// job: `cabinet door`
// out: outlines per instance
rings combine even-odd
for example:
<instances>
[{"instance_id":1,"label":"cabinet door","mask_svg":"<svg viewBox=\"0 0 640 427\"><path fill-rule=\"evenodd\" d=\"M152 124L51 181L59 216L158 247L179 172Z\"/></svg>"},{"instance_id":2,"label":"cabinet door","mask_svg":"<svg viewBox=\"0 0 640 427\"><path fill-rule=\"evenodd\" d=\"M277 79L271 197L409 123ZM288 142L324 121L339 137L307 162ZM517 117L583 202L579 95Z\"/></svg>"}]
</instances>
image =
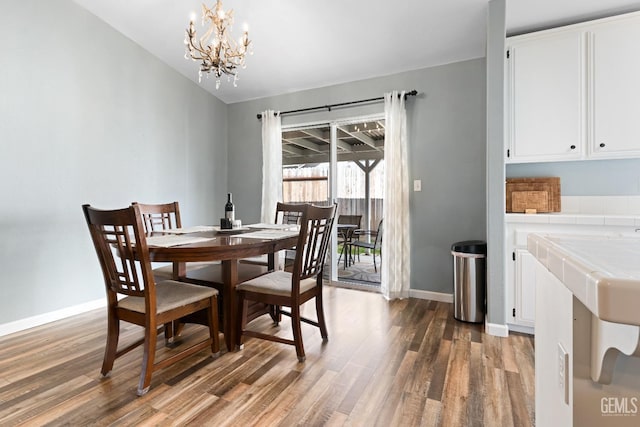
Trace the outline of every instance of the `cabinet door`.
<instances>
[{"instance_id":1,"label":"cabinet door","mask_svg":"<svg viewBox=\"0 0 640 427\"><path fill-rule=\"evenodd\" d=\"M509 124L508 128L510 143L507 162L524 162L578 159L582 157L585 140L585 122L586 112L584 95L585 89L585 44L583 31L568 31L516 41L510 45L509 54Z\"/></svg>"},{"instance_id":2,"label":"cabinet door","mask_svg":"<svg viewBox=\"0 0 640 427\"><path fill-rule=\"evenodd\" d=\"M596 26L590 34L592 77L592 106L593 132L590 144L590 156L598 158L606 158L640 156L640 17L636 16L621 19Z\"/></svg>"},{"instance_id":3,"label":"cabinet door","mask_svg":"<svg viewBox=\"0 0 640 427\"><path fill-rule=\"evenodd\" d=\"M525 249L516 249L515 272L515 321L518 325L535 327L535 272L536 260L534 256Z\"/></svg>"}]
</instances>

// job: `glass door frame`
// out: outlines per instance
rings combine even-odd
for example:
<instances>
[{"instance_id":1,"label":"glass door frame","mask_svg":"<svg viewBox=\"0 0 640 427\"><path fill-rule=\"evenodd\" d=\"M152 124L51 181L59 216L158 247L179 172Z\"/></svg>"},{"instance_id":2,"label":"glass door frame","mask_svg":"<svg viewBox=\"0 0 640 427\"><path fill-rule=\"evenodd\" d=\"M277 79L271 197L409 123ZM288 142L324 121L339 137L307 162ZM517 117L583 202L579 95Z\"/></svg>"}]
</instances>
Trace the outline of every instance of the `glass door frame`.
<instances>
[{"instance_id":1,"label":"glass door frame","mask_svg":"<svg viewBox=\"0 0 640 427\"><path fill-rule=\"evenodd\" d=\"M363 122L368 122L380 120L384 120L385 116L384 112L359 116L354 116L342 119L315 121L317 122L293 123L281 126L283 132L288 131L305 128L313 128L329 126L330 130L329 172L329 194L327 200L336 203L338 199L337 166L337 133L338 127L351 125ZM329 251L330 269L330 276L331 282L338 282L337 227L334 226L332 232Z\"/></svg>"}]
</instances>

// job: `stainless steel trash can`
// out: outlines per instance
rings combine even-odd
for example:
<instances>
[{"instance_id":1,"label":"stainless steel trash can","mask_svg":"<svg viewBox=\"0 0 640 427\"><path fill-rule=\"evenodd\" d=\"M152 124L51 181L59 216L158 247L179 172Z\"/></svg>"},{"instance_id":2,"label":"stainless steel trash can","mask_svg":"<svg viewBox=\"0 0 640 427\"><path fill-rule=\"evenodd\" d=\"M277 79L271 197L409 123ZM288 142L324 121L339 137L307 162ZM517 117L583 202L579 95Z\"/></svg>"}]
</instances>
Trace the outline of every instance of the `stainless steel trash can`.
<instances>
[{"instance_id":1,"label":"stainless steel trash can","mask_svg":"<svg viewBox=\"0 0 640 427\"><path fill-rule=\"evenodd\" d=\"M485 311L486 289L486 259L487 249L486 242L478 240L470 240L455 243L452 245L451 252L454 258L454 317L458 320L468 322L479 323L484 321Z\"/></svg>"}]
</instances>

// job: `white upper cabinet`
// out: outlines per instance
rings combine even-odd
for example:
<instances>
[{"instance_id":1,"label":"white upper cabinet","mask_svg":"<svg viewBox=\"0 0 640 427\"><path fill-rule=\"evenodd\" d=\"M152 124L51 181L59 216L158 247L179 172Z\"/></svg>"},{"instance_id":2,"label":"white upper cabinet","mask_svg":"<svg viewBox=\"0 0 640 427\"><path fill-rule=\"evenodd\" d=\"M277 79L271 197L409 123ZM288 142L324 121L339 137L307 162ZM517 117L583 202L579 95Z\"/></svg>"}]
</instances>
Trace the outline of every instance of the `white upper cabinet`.
<instances>
[{"instance_id":1,"label":"white upper cabinet","mask_svg":"<svg viewBox=\"0 0 640 427\"><path fill-rule=\"evenodd\" d=\"M640 156L640 16L634 16L596 26L589 33L591 49L591 71L592 76L591 97L592 134L589 155L595 158L603 158Z\"/></svg>"},{"instance_id":2,"label":"white upper cabinet","mask_svg":"<svg viewBox=\"0 0 640 427\"><path fill-rule=\"evenodd\" d=\"M507 43L508 50L507 69L507 110L505 162L512 163L640 157L640 12L624 15L508 38Z\"/></svg>"},{"instance_id":3,"label":"white upper cabinet","mask_svg":"<svg viewBox=\"0 0 640 427\"><path fill-rule=\"evenodd\" d=\"M510 106L509 146L506 161L511 162L531 162L536 161L581 159L583 152L585 133L584 64L585 38L582 32L556 32L537 37L512 40L509 49L508 67L510 89L508 102Z\"/></svg>"}]
</instances>

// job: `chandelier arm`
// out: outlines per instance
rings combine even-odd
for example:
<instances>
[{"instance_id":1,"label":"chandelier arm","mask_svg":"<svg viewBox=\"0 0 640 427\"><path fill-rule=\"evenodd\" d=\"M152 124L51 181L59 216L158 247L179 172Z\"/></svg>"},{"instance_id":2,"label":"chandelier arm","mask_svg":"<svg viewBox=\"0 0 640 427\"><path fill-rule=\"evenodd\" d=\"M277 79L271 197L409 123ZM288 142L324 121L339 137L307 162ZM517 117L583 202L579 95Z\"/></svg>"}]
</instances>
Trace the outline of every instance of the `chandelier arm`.
<instances>
[{"instance_id":1,"label":"chandelier arm","mask_svg":"<svg viewBox=\"0 0 640 427\"><path fill-rule=\"evenodd\" d=\"M203 50L194 45L193 40L192 38L189 38L189 42L188 46L189 50L189 53L192 59L197 60L205 60L207 56L208 57L210 56Z\"/></svg>"},{"instance_id":2,"label":"chandelier arm","mask_svg":"<svg viewBox=\"0 0 640 427\"><path fill-rule=\"evenodd\" d=\"M198 41L198 45L200 46L195 48L202 54L208 57L212 57L211 56L212 49L211 46L205 45L204 47L201 41Z\"/></svg>"},{"instance_id":3,"label":"chandelier arm","mask_svg":"<svg viewBox=\"0 0 640 427\"><path fill-rule=\"evenodd\" d=\"M187 31L187 45L191 58L195 60L205 60L204 56L209 56L206 51L203 47L200 41L200 47L196 46L194 42L195 42L195 31L191 31L192 23ZM196 55L200 53L200 56Z\"/></svg>"}]
</instances>

